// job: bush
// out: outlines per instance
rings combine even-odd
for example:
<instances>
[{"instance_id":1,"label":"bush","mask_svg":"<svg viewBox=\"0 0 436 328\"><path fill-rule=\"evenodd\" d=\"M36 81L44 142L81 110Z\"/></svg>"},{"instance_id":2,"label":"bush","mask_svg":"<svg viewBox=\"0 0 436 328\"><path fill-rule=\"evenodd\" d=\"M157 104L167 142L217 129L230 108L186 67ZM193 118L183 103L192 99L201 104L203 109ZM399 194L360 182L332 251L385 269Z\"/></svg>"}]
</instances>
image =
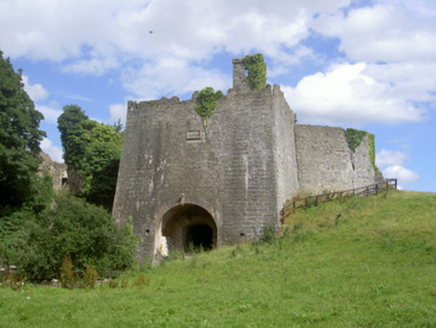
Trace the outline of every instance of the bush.
<instances>
[{"instance_id":1,"label":"bush","mask_svg":"<svg viewBox=\"0 0 436 328\"><path fill-rule=\"evenodd\" d=\"M57 198L56 208L52 210L47 210L24 221L22 227L17 232L22 238L10 238L11 242L9 246L10 262L15 265L26 274L27 278L33 281L50 280L59 276L63 261L66 257L71 260L75 272L78 276L90 266L96 270L102 277L111 277L131 266L133 262L136 244L136 239L125 229L120 229L109 214L102 208L87 203L81 199L69 196Z\"/></svg>"},{"instance_id":2,"label":"bush","mask_svg":"<svg viewBox=\"0 0 436 328\"><path fill-rule=\"evenodd\" d=\"M197 99L197 103L195 107L196 113L200 116L207 121L212 115L215 108L216 108L217 100L223 96L223 93L220 91L215 92L212 87L207 87L198 93Z\"/></svg>"},{"instance_id":3,"label":"bush","mask_svg":"<svg viewBox=\"0 0 436 328\"><path fill-rule=\"evenodd\" d=\"M255 54L251 56L245 56L242 60L247 69L247 75L246 80L252 90L260 90L266 87L267 73L267 67L262 54Z\"/></svg>"}]
</instances>

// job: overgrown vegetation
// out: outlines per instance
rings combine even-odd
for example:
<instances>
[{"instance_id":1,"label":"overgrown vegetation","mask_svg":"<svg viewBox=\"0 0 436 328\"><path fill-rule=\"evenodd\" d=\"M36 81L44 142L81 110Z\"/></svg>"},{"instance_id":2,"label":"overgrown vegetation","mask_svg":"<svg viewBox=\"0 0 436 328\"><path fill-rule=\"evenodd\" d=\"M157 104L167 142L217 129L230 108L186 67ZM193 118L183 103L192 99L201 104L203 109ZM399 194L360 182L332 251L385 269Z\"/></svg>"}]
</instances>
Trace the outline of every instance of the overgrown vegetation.
<instances>
[{"instance_id":1,"label":"overgrown vegetation","mask_svg":"<svg viewBox=\"0 0 436 328\"><path fill-rule=\"evenodd\" d=\"M263 55L259 53L260 54L255 54L251 56L249 55L245 56L242 60L247 69L247 75L246 80L250 87L254 90L260 90L266 87L267 73L267 67Z\"/></svg>"},{"instance_id":2,"label":"overgrown vegetation","mask_svg":"<svg viewBox=\"0 0 436 328\"><path fill-rule=\"evenodd\" d=\"M89 202L97 205L101 205L111 212L114 196L123 140L123 135L120 124L112 126L100 123L89 119L83 110L78 105L68 105L64 107L64 112L58 117L58 128L61 134L61 139L64 150L64 160L68 167L69 175L69 184L70 190L83 197Z\"/></svg>"},{"instance_id":3,"label":"overgrown vegetation","mask_svg":"<svg viewBox=\"0 0 436 328\"><path fill-rule=\"evenodd\" d=\"M348 128L345 132L345 137L349 146L350 149L354 152L355 152L357 148L361 143L363 139L367 134L368 136L369 152L369 157L371 162L373 166L376 171L380 171L379 170L376 165L375 158L376 154L375 149L375 136L372 134L365 131L358 130L350 128Z\"/></svg>"},{"instance_id":4,"label":"overgrown vegetation","mask_svg":"<svg viewBox=\"0 0 436 328\"><path fill-rule=\"evenodd\" d=\"M3 326L87 326L222 327L436 327L435 299L436 295L436 222L433 217L436 210L436 195L431 194L391 191L387 194L368 198L345 199L341 202L332 202L299 211L286 222L288 228L283 237L268 236L268 242L249 243L220 249L204 254L197 254L168 261L157 267L146 267L138 271L128 272L116 279L103 283L94 290L81 290L49 289L25 285L20 293L5 287L0 293Z\"/></svg>"},{"instance_id":5,"label":"overgrown vegetation","mask_svg":"<svg viewBox=\"0 0 436 328\"><path fill-rule=\"evenodd\" d=\"M56 204L54 209L48 208L37 214L29 209L14 213L13 217L3 218L3 223L12 223L7 227L3 227L2 232L3 251L7 257L9 263L17 266L20 274L24 274L26 278L32 281L50 280L59 277L63 261L68 258L71 262L77 275L90 266L96 270L101 277L111 277L130 267L133 262L136 245L136 240L133 236L130 228L120 229L109 214L102 208L87 203L82 199L69 196L61 196L56 198Z\"/></svg>"},{"instance_id":6,"label":"overgrown vegetation","mask_svg":"<svg viewBox=\"0 0 436 328\"><path fill-rule=\"evenodd\" d=\"M36 173L41 160L38 155L40 150L39 143L46 134L39 127L40 122L43 118L42 114L35 109L34 104L25 91L21 71L15 72L9 59L4 59L0 50L0 218L5 215L9 215L27 203L31 203L38 190L34 187L38 179Z\"/></svg>"},{"instance_id":7,"label":"overgrown vegetation","mask_svg":"<svg viewBox=\"0 0 436 328\"><path fill-rule=\"evenodd\" d=\"M345 132L345 137L349 146L350 149L354 152L355 152L357 148L361 143L363 139L368 133L365 131L358 130L350 128L348 128Z\"/></svg>"},{"instance_id":8,"label":"overgrown vegetation","mask_svg":"<svg viewBox=\"0 0 436 328\"><path fill-rule=\"evenodd\" d=\"M369 157L372 164L376 171L379 171L378 167L376 165L376 159L375 142L375 138L374 134L368 133L369 152Z\"/></svg>"},{"instance_id":9,"label":"overgrown vegetation","mask_svg":"<svg viewBox=\"0 0 436 328\"><path fill-rule=\"evenodd\" d=\"M196 113L204 119L205 119L207 126L209 118L212 116L217 104L217 100L223 96L223 93L220 91L215 92L212 87L207 87L198 93L197 99L197 103L195 107Z\"/></svg>"}]
</instances>

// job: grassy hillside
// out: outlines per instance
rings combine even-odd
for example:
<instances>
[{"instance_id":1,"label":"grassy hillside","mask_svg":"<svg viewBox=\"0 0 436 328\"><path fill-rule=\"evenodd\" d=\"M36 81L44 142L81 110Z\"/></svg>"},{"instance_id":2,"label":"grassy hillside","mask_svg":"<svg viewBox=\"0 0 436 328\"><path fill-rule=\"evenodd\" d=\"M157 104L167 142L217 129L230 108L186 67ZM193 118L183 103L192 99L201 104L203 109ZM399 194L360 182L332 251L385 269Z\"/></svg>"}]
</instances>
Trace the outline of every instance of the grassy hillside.
<instances>
[{"instance_id":1,"label":"grassy hillside","mask_svg":"<svg viewBox=\"0 0 436 328\"><path fill-rule=\"evenodd\" d=\"M65 290L28 286L17 291L7 288L0 289L0 326L11 327L55 327L64 326L87 327L350 327L436 327L436 194L428 194L393 191L388 194L369 198L333 202L297 212L286 222L289 227L282 238L268 238L265 242L227 247L208 253L170 260L158 267L147 267L139 271L127 273L119 279L117 288L110 288L108 283L94 289Z\"/></svg>"}]
</instances>

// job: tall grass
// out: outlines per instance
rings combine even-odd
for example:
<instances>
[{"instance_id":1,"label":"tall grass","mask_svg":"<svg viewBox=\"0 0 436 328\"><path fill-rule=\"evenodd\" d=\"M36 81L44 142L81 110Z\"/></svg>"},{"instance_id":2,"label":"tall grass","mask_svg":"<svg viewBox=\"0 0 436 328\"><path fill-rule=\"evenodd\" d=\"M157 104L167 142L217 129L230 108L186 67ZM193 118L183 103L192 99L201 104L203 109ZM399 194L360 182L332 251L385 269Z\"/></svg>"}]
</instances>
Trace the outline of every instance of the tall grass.
<instances>
[{"instance_id":1,"label":"tall grass","mask_svg":"<svg viewBox=\"0 0 436 328\"><path fill-rule=\"evenodd\" d=\"M0 326L15 327L39 326L50 327L68 326L79 327L315 327L436 327L436 195L429 194L392 191L382 196L328 203L297 212L289 218L284 236L270 239L266 242L250 243L219 249L215 251L170 260L157 267L146 266L138 271L126 272L122 277L125 287L110 288L108 283L93 289L66 290L27 286L18 291L7 288L0 289ZM136 283L140 280L148 282L143 284Z\"/></svg>"}]
</instances>

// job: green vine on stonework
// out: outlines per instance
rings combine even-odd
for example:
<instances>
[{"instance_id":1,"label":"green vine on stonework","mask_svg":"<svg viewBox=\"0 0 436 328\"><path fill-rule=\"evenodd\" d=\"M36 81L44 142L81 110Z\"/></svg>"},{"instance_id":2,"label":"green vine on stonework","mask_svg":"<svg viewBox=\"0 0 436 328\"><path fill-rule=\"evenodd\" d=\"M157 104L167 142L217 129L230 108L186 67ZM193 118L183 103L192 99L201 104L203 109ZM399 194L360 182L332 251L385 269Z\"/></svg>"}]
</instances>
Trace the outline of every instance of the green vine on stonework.
<instances>
[{"instance_id":1,"label":"green vine on stonework","mask_svg":"<svg viewBox=\"0 0 436 328\"><path fill-rule=\"evenodd\" d=\"M378 167L376 165L376 161L375 142L375 135L370 133L368 133L369 152L369 154L370 160L374 168L377 172L379 171Z\"/></svg>"},{"instance_id":2,"label":"green vine on stonework","mask_svg":"<svg viewBox=\"0 0 436 328\"><path fill-rule=\"evenodd\" d=\"M250 87L254 90L260 90L266 87L267 71L267 67L262 54L255 54L251 56L245 56L242 60L247 69L247 75L246 80Z\"/></svg>"},{"instance_id":3,"label":"green vine on stonework","mask_svg":"<svg viewBox=\"0 0 436 328\"><path fill-rule=\"evenodd\" d=\"M350 129L345 130L345 137L346 139L350 149L354 152L355 152L356 148L360 145L363 139L368 133L365 131L357 130L349 128Z\"/></svg>"},{"instance_id":4,"label":"green vine on stonework","mask_svg":"<svg viewBox=\"0 0 436 328\"><path fill-rule=\"evenodd\" d=\"M220 91L215 92L212 87L207 87L199 92L197 98L197 103L195 106L195 110L198 115L205 119L207 124L209 119L212 115L216 107L217 100L223 96L223 93Z\"/></svg>"},{"instance_id":5,"label":"green vine on stonework","mask_svg":"<svg viewBox=\"0 0 436 328\"><path fill-rule=\"evenodd\" d=\"M350 149L354 152L361 143L363 139L366 135L368 135L369 157L370 160L373 166L376 171L380 171L379 170L376 165L375 158L375 138L374 134L369 133L365 131L357 130L349 128L349 129L345 130L345 137L349 146Z\"/></svg>"}]
</instances>

